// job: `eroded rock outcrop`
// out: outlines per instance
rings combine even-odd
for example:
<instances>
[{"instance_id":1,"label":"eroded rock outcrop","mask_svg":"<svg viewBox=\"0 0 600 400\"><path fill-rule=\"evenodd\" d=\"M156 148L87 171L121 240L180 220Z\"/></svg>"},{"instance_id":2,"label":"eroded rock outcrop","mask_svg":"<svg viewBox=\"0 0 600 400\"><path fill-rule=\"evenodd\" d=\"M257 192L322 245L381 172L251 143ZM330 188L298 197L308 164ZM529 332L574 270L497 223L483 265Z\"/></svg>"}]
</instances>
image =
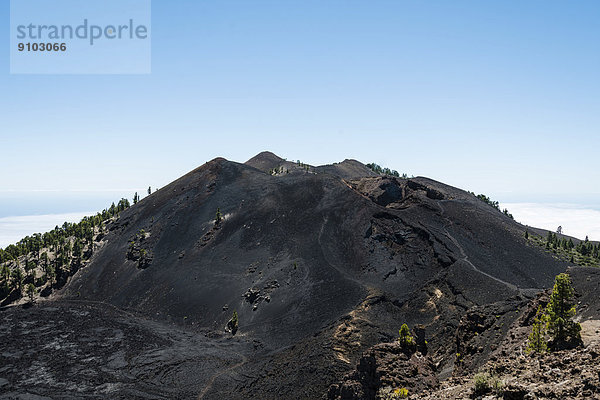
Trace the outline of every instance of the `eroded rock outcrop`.
<instances>
[{"instance_id":1,"label":"eroded rock outcrop","mask_svg":"<svg viewBox=\"0 0 600 400\"><path fill-rule=\"evenodd\" d=\"M378 392L389 388L393 390L403 388L410 393L417 393L427 389L437 388L438 384L435 366L432 359L419 352L406 351L398 342L379 344L365 352L358 363L356 370L345 377L343 381L330 387L328 393L328 400L363 400L376 399Z\"/></svg>"}]
</instances>

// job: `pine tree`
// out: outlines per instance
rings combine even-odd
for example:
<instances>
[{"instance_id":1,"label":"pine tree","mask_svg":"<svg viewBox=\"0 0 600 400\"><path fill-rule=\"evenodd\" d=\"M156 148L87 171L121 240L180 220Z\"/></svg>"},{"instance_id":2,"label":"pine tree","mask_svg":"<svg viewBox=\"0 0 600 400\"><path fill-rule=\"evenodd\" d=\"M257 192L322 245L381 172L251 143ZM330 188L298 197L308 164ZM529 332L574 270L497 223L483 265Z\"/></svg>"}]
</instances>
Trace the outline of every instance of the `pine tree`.
<instances>
[{"instance_id":1,"label":"pine tree","mask_svg":"<svg viewBox=\"0 0 600 400\"><path fill-rule=\"evenodd\" d=\"M413 337L410 333L410 331L407 324L403 324L400 329L399 332L399 336L398 340L402 348L406 350L413 351L414 351L416 347L416 343Z\"/></svg>"},{"instance_id":2,"label":"pine tree","mask_svg":"<svg viewBox=\"0 0 600 400\"><path fill-rule=\"evenodd\" d=\"M220 210L220 208L217 208L217 210L215 218L215 224L220 224L220 223L222 220L222 216Z\"/></svg>"},{"instance_id":3,"label":"pine tree","mask_svg":"<svg viewBox=\"0 0 600 400\"><path fill-rule=\"evenodd\" d=\"M228 322L226 328L227 331L231 332L232 336L233 334L234 336L239 328L239 324L237 311L234 311L232 316L231 318Z\"/></svg>"},{"instance_id":4,"label":"pine tree","mask_svg":"<svg viewBox=\"0 0 600 400\"><path fill-rule=\"evenodd\" d=\"M238 327L238 316L237 311L234 311L232 317L232 321L235 328L236 330Z\"/></svg>"},{"instance_id":5,"label":"pine tree","mask_svg":"<svg viewBox=\"0 0 600 400\"><path fill-rule=\"evenodd\" d=\"M13 270L12 274L13 278L13 282L17 290L21 291L23 283L24 277L22 271L18 266L17 268Z\"/></svg>"},{"instance_id":6,"label":"pine tree","mask_svg":"<svg viewBox=\"0 0 600 400\"><path fill-rule=\"evenodd\" d=\"M50 287L52 287L54 283L56 276L55 268L51 265L48 265L46 268L46 272L45 270L47 280L50 282Z\"/></svg>"},{"instance_id":7,"label":"pine tree","mask_svg":"<svg viewBox=\"0 0 600 400\"><path fill-rule=\"evenodd\" d=\"M569 344L579 344L581 340L580 335L581 326L573 321L576 311L576 307L574 303L574 292L569 275L564 272L556 276L552 293L546 309L546 314L548 318L548 330L552 338L552 345L556 348L561 348Z\"/></svg>"},{"instance_id":8,"label":"pine tree","mask_svg":"<svg viewBox=\"0 0 600 400\"><path fill-rule=\"evenodd\" d=\"M529 340L527 348L527 352L529 353L533 352L538 353L542 353L547 351L547 343L545 338L546 324L546 317L543 312L541 304L538 308L534 321L532 330L529 336Z\"/></svg>"},{"instance_id":9,"label":"pine tree","mask_svg":"<svg viewBox=\"0 0 600 400\"><path fill-rule=\"evenodd\" d=\"M30 283L27 285L26 292L27 294L31 303L33 303L35 296L35 295L37 292L36 288L35 287L32 283Z\"/></svg>"},{"instance_id":10,"label":"pine tree","mask_svg":"<svg viewBox=\"0 0 600 400\"><path fill-rule=\"evenodd\" d=\"M0 274L7 285L9 283L10 277L10 268L6 265L2 265L0 268L1 273Z\"/></svg>"},{"instance_id":11,"label":"pine tree","mask_svg":"<svg viewBox=\"0 0 600 400\"><path fill-rule=\"evenodd\" d=\"M529 238L529 234L527 229L524 236L525 236L525 239L528 239Z\"/></svg>"}]
</instances>

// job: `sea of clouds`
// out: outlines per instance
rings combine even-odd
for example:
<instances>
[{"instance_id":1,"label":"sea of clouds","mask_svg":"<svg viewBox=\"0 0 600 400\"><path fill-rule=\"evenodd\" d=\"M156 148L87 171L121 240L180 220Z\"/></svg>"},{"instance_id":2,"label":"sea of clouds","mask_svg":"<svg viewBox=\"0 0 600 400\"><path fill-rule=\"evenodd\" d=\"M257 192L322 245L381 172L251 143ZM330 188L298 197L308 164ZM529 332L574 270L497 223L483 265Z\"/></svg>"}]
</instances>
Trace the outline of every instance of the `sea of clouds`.
<instances>
[{"instance_id":1,"label":"sea of clouds","mask_svg":"<svg viewBox=\"0 0 600 400\"><path fill-rule=\"evenodd\" d=\"M10 244L14 244L24 237L36 233L41 233L49 231L53 229L57 226L61 226L64 222L79 222L84 216L95 215L95 212L79 212L77 213L51 214L45 215L15 216L0 218L0 248L4 248Z\"/></svg>"},{"instance_id":2,"label":"sea of clouds","mask_svg":"<svg viewBox=\"0 0 600 400\"><path fill-rule=\"evenodd\" d=\"M588 236L590 240L600 241L600 209L594 209L587 206L574 204L528 203L500 203L502 209L507 208L513 215L516 221L526 225L555 231L561 225L564 234L582 239ZM19 216L13 216L0 218L0 248L4 248L10 244L14 244L24 237L37 232L43 233L52 230L56 225L60 226L65 222L77 222L87 215L94 215L96 212L78 212L71 213Z\"/></svg>"},{"instance_id":3,"label":"sea of clouds","mask_svg":"<svg viewBox=\"0 0 600 400\"><path fill-rule=\"evenodd\" d=\"M499 205L502 209L507 208L513 215L515 220L523 224L552 231L556 231L561 225L563 234L582 239L588 236L590 240L600 241L600 210L589 208L589 206L575 204L551 203L503 203Z\"/></svg>"}]
</instances>

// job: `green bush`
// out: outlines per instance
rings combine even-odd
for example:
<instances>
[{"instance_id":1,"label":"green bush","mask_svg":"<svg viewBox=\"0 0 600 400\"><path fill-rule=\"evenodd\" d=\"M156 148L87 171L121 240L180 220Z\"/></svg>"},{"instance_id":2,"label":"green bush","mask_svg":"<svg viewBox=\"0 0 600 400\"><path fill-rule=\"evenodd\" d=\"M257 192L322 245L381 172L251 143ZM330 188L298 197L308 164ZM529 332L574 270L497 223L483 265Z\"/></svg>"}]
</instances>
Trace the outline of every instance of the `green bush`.
<instances>
[{"instance_id":1,"label":"green bush","mask_svg":"<svg viewBox=\"0 0 600 400\"><path fill-rule=\"evenodd\" d=\"M399 336L398 340L402 348L406 350L414 351L416 348L416 343L413 337L410 333L410 331L407 325L408 324L403 324L400 329L399 332Z\"/></svg>"},{"instance_id":2,"label":"green bush","mask_svg":"<svg viewBox=\"0 0 600 400\"><path fill-rule=\"evenodd\" d=\"M547 343L545 338L546 326L546 317L541 306L539 306L534 321L533 325L532 330L528 338L528 345L526 351L528 353L544 353L547 349Z\"/></svg>"},{"instance_id":3,"label":"green bush","mask_svg":"<svg viewBox=\"0 0 600 400\"><path fill-rule=\"evenodd\" d=\"M490 378L489 374L485 373L478 373L473 377L474 383L474 391L476 395L484 394L490 391Z\"/></svg>"},{"instance_id":4,"label":"green bush","mask_svg":"<svg viewBox=\"0 0 600 400\"><path fill-rule=\"evenodd\" d=\"M232 335L235 335L237 333L239 326L238 316L237 311L233 311L232 317L231 318L228 322L226 328L227 331L231 332Z\"/></svg>"},{"instance_id":5,"label":"green bush","mask_svg":"<svg viewBox=\"0 0 600 400\"><path fill-rule=\"evenodd\" d=\"M549 333L552 339L552 345L556 348L561 348L568 344L577 344L581 342L580 332L581 326L573 321L576 312L576 308L574 298L574 290L571 285L571 281L569 275L564 272L556 276L552 293L546 311Z\"/></svg>"},{"instance_id":6,"label":"green bush","mask_svg":"<svg viewBox=\"0 0 600 400\"><path fill-rule=\"evenodd\" d=\"M474 391L475 395L482 395L487 393L492 392L497 395L501 395L503 393L504 383L502 380L497 377L485 372L480 372L475 375L473 379L474 385Z\"/></svg>"},{"instance_id":7,"label":"green bush","mask_svg":"<svg viewBox=\"0 0 600 400\"><path fill-rule=\"evenodd\" d=\"M37 290L34 285L35 284L29 283L26 288L26 291L30 301L32 304L34 301L36 293L37 295Z\"/></svg>"},{"instance_id":8,"label":"green bush","mask_svg":"<svg viewBox=\"0 0 600 400\"><path fill-rule=\"evenodd\" d=\"M378 390L377 396L377 400L391 400L404 399L408 398L408 390L405 388L399 388L393 389L390 387L385 387Z\"/></svg>"}]
</instances>

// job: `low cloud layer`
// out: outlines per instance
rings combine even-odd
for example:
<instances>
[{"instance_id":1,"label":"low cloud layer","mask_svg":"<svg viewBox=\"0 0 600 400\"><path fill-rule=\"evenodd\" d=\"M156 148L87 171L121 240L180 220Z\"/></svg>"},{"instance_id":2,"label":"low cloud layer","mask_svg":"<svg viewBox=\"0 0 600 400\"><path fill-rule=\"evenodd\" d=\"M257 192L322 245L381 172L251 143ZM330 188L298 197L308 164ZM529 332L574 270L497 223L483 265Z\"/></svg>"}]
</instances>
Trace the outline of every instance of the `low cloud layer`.
<instances>
[{"instance_id":1,"label":"low cloud layer","mask_svg":"<svg viewBox=\"0 0 600 400\"><path fill-rule=\"evenodd\" d=\"M56 225L60 226L65 222L79 222L84 216L96 214L93 212L82 212L78 213L54 214L47 215L17 216L0 218L0 248L4 248L9 245L17 242L24 237L38 232L43 233L54 229Z\"/></svg>"},{"instance_id":2,"label":"low cloud layer","mask_svg":"<svg viewBox=\"0 0 600 400\"><path fill-rule=\"evenodd\" d=\"M504 203L500 205L502 209L507 208L513 215L516 221L526 225L556 231L557 227L562 225L563 233L567 235L582 239L587 235L590 240L600 240L600 210L587 208L584 206L573 204L519 203Z\"/></svg>"},{"instance_id":3,"label":"low cloud layer","mask_svg":"<svg viewBox=\"0 0 600 400\"><path fill-rule=\"evenodd\" d=\"M519 223L531 226L556 231L558 226L562 226L564 234L582 239L587 235L590 240L600 240L600 210L587 208L573 204L522 203L501 203L501 208L507 208ZM65 222L79 222L83 216L96 214L93 212L82 212L76 213L8 217L0 218L0 248L4 248L10 244L14 244L24 237L37 232L46 232Z\"/></svg>"}]
</instances>

